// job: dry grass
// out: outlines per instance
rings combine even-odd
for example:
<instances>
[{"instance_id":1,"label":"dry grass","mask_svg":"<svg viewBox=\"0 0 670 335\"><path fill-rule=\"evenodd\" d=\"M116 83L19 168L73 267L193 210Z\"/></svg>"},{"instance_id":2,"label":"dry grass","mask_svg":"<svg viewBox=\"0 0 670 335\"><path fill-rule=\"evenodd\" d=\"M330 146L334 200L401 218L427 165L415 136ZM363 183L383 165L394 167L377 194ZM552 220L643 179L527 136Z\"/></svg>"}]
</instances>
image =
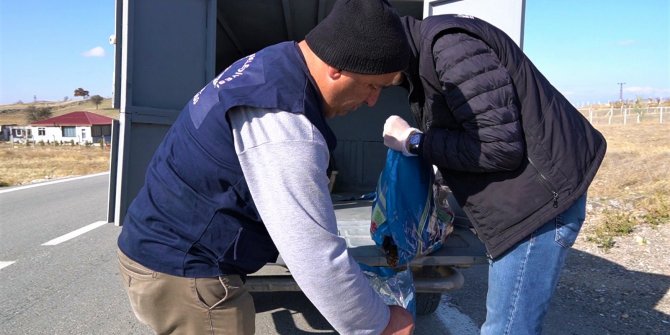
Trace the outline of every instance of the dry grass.
<instances>
[{"instance_id":1,"label":"dry grass","mask_svg":"<svg viewBox=\"0 0 670 335\"><path fill-rule=\"evenodd\" d=\"M584 233L589 240L605 248L613 247L616 236L628 234L641 224L655 225L667 223L670 219L670 123L648 123L644 124L612 125L596 125L608 140L608 150L604 161L589 191L588 221L584 228ZM102 172L109 170L109 150L94 146L33 146L0 144L0 186L19 185L41 180ZM111 101L107 98L97 111L91 102L78 102L58 103L53 110L54 116L78 110L85 110L118 118L118 110L111 109ZM10 119L25 120L23 114L20 110L28 106L20 105L0 106L0 124L8 124ZM24 121L14 123L24 124Z\"/></svg>"},{"instance_id":2,"label":"dry grass","mask_svg":"<svg viewBox=\"0 0 670 335\"><path fill-rule=\"evenodd\" d=\"M97 173L109 170L109 160L110 152L108 147L77 145L73 146L65 145L60 146L33 144L29 146L22 144L0 143L0 186L16 186L46 180L71 176ZM0 124L9 124L28 125L24 109L31 105L52 107L53 117L76 111L87 111L118 119L119 111L111 107L111 99L106 99L97 107L89 100L76 100L65 102L38 102L34 104L17 104L0 106Z\"/></svg>"},{"instance_id":3,"label":"dry grass","mask_svg":"<svg viewBox=\"0 0 670 335\"><path fill-rule=\"evenodd\" d=\"M92 174L109 170L110 151L108 147L93 146L63 145L58 146L48 145L33 145L0 143L0 186L6 186L21 185L46 180L72 176Z\"/></svg>"},{"instance_id":4,"label":"dry grass","mask_svg":"<svg viewBox=\"0 0 670 335\"><path fill-rule=\"evenodd\" d=\"M104 99L97 109L94 103L89 100L75 100L64 102L41 102L33 103L4 105L0 106L0 124L5 125L13 124L22 125L26 125L29 123L23 110L32 105L38 107L52 107L53 117L76 111L87 111L113 118L118 120L119 110L112 108L111 99Z\"/></svg>"},{"instance_id":5,"label":"dry grass","mask_svg":"<svg viewBox=\"0 0 670 335\"><path fill-rule=\"evenodd\" d=\"M604 161L589 191L589 222L584 229L589 239L605 248L614 246L614 237L628 234L641 224L649 224L656 225L666 223L670 220L670 123L656 124L608 125L599 126L599 130L603 133L608 142L608 150Z\"/></svg>"}]
</instances>

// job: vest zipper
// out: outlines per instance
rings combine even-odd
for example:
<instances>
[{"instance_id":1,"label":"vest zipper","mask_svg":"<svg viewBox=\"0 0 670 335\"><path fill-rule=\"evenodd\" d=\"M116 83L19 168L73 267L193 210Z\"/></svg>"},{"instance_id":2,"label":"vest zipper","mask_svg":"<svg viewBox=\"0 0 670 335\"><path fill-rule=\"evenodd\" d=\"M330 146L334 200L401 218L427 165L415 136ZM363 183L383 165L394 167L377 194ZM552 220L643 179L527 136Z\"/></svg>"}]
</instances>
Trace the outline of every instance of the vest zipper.
<instances>
[{"instance_id":1,"label":"vest zipper","mask_svg":"<svg viewBox=\"0 0 670 335\"><path fill-rule=\"evenodd\" d=\"M485 235L480 234L480 233L475 224L472 223L466 213L466 217L471 225L466 229L470 229L471 226L474 231L475 237L480 240L484 244L486 257L489 259L493 259L493 258L490 253L488 247L482 238Z\"/></svg>"},{"instance_id":2,"label":"vest zipper","mask_svg":"<svg viewBox=\"0 0 670 335\"><path fill-rule=\"evenodd\" d=\"M554 190L549 181L542 173L533 162L528 156L528 160L530 164L538 173L540 182L546 189L552 193L553 199L553 208L557 208L558 206L559 194Z\"/></svg>"}]
</instances>

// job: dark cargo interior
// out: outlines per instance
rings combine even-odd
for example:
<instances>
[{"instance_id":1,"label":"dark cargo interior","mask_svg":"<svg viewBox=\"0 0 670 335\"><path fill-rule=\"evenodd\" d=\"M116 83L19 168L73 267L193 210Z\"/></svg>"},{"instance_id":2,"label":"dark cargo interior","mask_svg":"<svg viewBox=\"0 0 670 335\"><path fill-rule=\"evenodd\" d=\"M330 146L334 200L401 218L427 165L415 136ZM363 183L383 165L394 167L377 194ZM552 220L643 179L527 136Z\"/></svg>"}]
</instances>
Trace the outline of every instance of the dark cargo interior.
<instances>
[{"instance_id":1,"label":"dark cargo interior","mask_svg":"<svg viewBox=\"0 0 670 335\"><path fill-rule=\"evenodd\" d=\"M334 4L335 0L290 0L276 1L254 0L218 0L217 9L216 50L216 73L220 72L236 60L270 45L288 40L301 41L308 31L328 14ZM382 142L382 127L387 116L394 114L403 116L408 122L413 123L408 111L407 94L403 88L395 87L385 90L374 108L363 107L347 116L328 120L338 139L338 145L334 153L335 168L338 172L334 186L333 192L360 193L372 192L385 161L386 149ZM421 18L423 10L423 1L390 1L400 15L408 15Z\"/></svg>"}]
</instances>

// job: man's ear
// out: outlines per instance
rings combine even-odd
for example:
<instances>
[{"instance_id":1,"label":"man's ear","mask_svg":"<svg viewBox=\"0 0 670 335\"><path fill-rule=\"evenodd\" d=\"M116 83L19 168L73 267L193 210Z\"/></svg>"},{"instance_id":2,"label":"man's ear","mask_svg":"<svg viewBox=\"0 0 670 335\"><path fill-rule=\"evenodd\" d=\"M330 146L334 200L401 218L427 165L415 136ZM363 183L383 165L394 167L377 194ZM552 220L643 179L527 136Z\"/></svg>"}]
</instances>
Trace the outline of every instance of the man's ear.
<instances>
[{"instance_id":1,"label":"man's ear","mask_svg":"<svg viewBox=\"0 0 670 335\"><path fill-rule=\"evenodd\" d=\"M342 71L333 67L329 66L328 67L328 75L332 80L336 80L340 78L341 77L341 73Z\"/></svg>"},{"instance_id":2,"label":"man's ear","mask_svg":"<svg viewBox=\"0 0 670 335\"><path fill-rule=\"evenodd\" d=\"M399 72L394 78L392 84L390 85L395 86L400 86L405 81L406 77L406 76L403 72Z\"/></svg>"}]
</instances>

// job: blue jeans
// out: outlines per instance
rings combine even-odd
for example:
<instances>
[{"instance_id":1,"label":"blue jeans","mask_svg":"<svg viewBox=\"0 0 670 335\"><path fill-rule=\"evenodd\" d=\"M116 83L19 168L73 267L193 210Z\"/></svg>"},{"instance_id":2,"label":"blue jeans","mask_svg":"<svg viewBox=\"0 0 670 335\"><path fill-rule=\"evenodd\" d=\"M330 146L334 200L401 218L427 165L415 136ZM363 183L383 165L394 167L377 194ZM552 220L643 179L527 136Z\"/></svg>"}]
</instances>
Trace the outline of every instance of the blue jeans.
<instances>
[{"instance_id":1,"label":"blue jeans","mask_svg":"<svg viewBox=\"0 0 670 335\"><path fill-rule=\"evenodd\" d=\"M583 195L567 210L545 224L502 256L489 262L489 275L486 307L487 313L486 319L481 329L481 334L499 335L508 334L514 335L541 334L543 319L547 311L569 248L573 245L585 219L586 195Z\"/></svg>"}]
</instances>

